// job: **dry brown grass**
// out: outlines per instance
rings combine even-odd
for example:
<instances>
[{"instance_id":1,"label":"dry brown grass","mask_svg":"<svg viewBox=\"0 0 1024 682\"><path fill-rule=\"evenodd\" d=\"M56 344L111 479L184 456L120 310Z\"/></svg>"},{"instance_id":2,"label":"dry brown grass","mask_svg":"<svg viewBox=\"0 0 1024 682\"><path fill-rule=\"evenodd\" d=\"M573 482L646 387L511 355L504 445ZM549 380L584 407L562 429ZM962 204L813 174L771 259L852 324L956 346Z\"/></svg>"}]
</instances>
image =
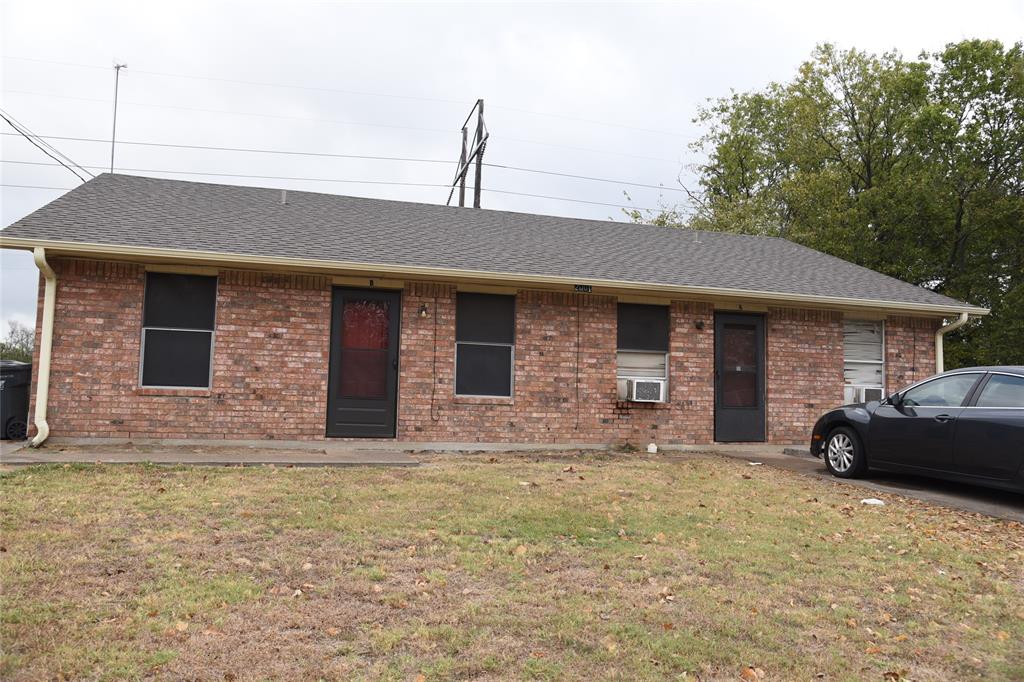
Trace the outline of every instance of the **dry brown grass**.
<instances>
[{"instance_id":1,"label":"dry brown grass","mask_svg":"<svg viewBox=\"0 0 1024 682\"><path fill-rule=\"evenodd\" d=\"M1018 524L952 511L893 496L879 509L858 504L862 490L720 458L501 457L438 457L419 469L164 468L138 465L23 468L2 473L2 656L0 672L5 678L391 678L673 678L736 679L749 664L768 679L879 679L888 671L914 679L1023 678L1024 662L1024 529Z\"/></svg>"}]
</instances>

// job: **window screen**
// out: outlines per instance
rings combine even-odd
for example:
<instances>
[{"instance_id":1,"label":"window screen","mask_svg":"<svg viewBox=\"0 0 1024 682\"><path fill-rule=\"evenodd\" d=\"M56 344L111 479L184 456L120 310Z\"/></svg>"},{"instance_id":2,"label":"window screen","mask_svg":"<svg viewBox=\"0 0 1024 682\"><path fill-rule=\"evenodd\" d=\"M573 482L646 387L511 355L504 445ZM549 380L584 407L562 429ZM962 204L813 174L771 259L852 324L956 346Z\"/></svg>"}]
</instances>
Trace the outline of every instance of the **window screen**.
<instances>
[{"instance_id":1,"label":"window screen","mask_svg":"<svg viewBox=\"0 0 1024 682\"><path fill-rule=\"evenodd\" d=\"M147 273L143 327L213 330L214 326L216 291L217 281L216 277L161 273Z\"/></svg>"},{"instance_id":2,"label":"window screen","mask_svg":"<svg viewBox=\"0 0 1024 682\"><path fill-rule=\"evenodd\" d=\"M147 386L190 387L208 387L210 378L209 374L211 346L210 333L159 329L145 329L145 352L143 368L142 385Z\"/></svg>"},{"instance_id":3,"label":"window screen","mask_svg":"<svg viewBox=\"0 0 1024 682\"><path fill-rule=\"evenodd\" d=\"M465 342L498 343L510 345L514 344L514 332L515 318L514 314L515 296L471 293L457 293L456 325L456 341Z\"/></svg>"},{"instance_id":4,"label":"window screen","mask_svg":"<svg viewBox=\"0 0 1024 682\"><path fill-rule=\"evenodd\" d=\"M632 379L668 379L669 308L667 306L619 303L618 310L617 394L620 400L628 399L628 381Z\"/></svg>"},{"instance_id":5,"label":"window screen","mask_svg":"<svg viewBox=\"0 0 1024 682\"><path fill-rule=\"evenodd\" d=\"M458 293L456 303L456 370L455 391L457 395L512 397L512 384L515 316L515 296L469 293Z\"/></svg>"},{"instance_id":6,"label":"window screen","mask_svg":"<svg viewBox=\"0 0 1024 682\"><path fill-rule=\"evenodd\" d=\"M667 352L669 344L669 311L668 306L620 303L618 309L617 346L619 350L638 350Z\"/></svg>"},{"instance_id":7,"label":"window screen","mask_svg":"<svg viewBox=\"0 0 1024 682\"><path fill-rule=\"evenodd\" d=\"M844 320L844 389L845 399L849 402L857 402L881 398L884 388L884 324L880 321Z\"/></svg>"},{"instance_id":8,"label":"window screen","mask_svg":"<svg viewBox=\"0 0 1024 682\"><path fill-rule=\"evenodd\" d=\"M215 317L217 277L160 273L147 273L143 317L142 356L140 381L142 386L204 388L210 387L210 374Z\"/></svg>"}]
</instances>

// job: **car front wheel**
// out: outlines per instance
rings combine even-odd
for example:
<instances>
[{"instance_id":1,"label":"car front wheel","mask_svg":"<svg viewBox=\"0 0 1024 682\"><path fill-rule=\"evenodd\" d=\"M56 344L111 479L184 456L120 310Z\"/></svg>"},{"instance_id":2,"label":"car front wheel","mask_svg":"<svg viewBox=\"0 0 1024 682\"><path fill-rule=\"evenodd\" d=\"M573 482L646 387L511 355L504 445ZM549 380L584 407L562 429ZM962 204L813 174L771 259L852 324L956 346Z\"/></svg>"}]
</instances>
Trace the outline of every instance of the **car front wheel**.
<instances>
[{"instance_id":1,"label":"car front wheel","mask_svg":"<svg viewBox=\"0 0 1024 682\"><path fill-rule=\"evenodd\" d=\"M863 447L857 435L850 427L840 427L833 430L826 441L824 451L824 459L826 467L832 475L842 478L855 478L864 474L867 468L866 457Z\"/></svg>"}]
</instances>

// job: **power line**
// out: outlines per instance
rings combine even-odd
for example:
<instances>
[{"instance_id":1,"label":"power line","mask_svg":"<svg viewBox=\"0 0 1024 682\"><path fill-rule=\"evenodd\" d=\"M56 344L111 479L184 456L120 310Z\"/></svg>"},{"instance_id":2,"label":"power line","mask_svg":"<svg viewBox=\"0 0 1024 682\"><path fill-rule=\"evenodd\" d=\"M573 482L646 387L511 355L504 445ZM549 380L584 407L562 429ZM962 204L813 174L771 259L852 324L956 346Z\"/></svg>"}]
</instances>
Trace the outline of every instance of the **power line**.
<instances>
[{"instance_id":1,"label":"power line","mask_svg":"<svg viewBox=\"0 0 1024 682\"><path fill-rule=\"evenodd\" d=\"M379 160L409 162L434 163L452 165L450 160L407 157L400 157L313 152L286 150L274 150L254 148L243 148L181 144L135 141L119 141L118 144L140 146L215 151L254 153L339 158L346 158L368 160ZM48 139L85 142L99 142L106 143L110 141L96 138L92 138L61 136L36 136L42 139ZM0 133L0 135L12 135L9 133Z\"/></svg>"},{"instance_id":2,"label":"power line","mask_svg":"<svg viewBox=\"0 0 1024 682\"><path fill-rule=\"evenodd\" d=\"M561 197L546 195L495 189L481 188L485 192L490 192L509 195L544 199L569 202L635 210L642 211L661 211L661 208L640 207L635 205L611 203Z\"/></svg>"},{"instance_id":3,"label":"power line","mask_svg":"<svg viewBox=\"0 0 1024 682\"><path fill-rule=\"evenodd\" d=\"M22 57L7 55L0 55L0 59L31 62L74 67L93 69L97 69L107 71L110 67L71 62Z\"/></svg>"},{"instance_id":4,"label":"power line","mask_svg":"<svg viewBox=\"0 0 1024 682\"><path fill-rule=\"evenodd\" d=\"M71 172L81 181L86 180L81 175L57 155L42 144L34 139L34 135L22 129L7 113L0 110L0 117L10 125L19 135L27 140L46 155ZM14 135L12 132L7 135Z\"/></svg>"},{"instance_id":5,"label":"power line","mask_svg":"<svg viewBox=\"0 0 1024 682\"><path fill-rule=\"evenodd\" d=\"M134 70L135 73L164 77L189 79L241 84L254 86L352 94L363 96L464 105L466 101L455 99L386 93L317 86L312 86L249 80L145 70ZM492 107L516 113L562 119L673 137L685 139L699 139L696 137L670 131L549 112L539 111L504 105L492 105ZM3 55L4 59L71 66L94 69L106 67L68 62L62 62Z\"/></svg>"},{"instance_id":6,"label":"power line","mask_svg":"<svg viewBox=\"0 0 1024 682\"><path fill-rule=\"evenodd\" d=\"M497 139L528 144L601 154L617 156L628 158L661 162L668 163L675 165L681 165L680 161L663 157L655 157L624 152L615 151L568 145L540 141L506 136L498 134Z\"/></svg>"},{"instance_id":7,"label":"power line","mask_svg":"<svg viewBox=\"0 0 1024 682\"><path fill-rule=\"evenodd\" d=\"M93 175L80 166L71 158L46 141L40 138L37 134L8 112L4 112L8 119L8 124L13 122L12 126L23 136L35 138L29 142L41 144L44 148L44 153L47 150L58 157L58 161L64 162L76 167L91 177L95 177Z\"/></svg>"},{"instance_id":8,"label":"power line","mask_svg":"<svg viewBox=\"0 0 1024 682\"><path fill-rule=\"evenodd\" d=\"M0 183L0 187L34 189L67 191L75 188L65 187L44 186L30 185L14 184Z\"/></svg>"},{"instance_id":9,"label":"power line","mask_svg":"<svg viewBox=\"0 0 1024 682\"><path fill-rule=\"evenodd\" d=\"M406 186L446 188L450 185L437 183L423 183L399 181L385 181L306 177L247 174L216 172L184 171L165 169L141 168L118 167L114 170L132 173L162 173L180 175L207 176L212 177L231 177L255 179L280 180L315 182ZM54 163L0 159L0 163L6 163L23 165L54 166ZM101 169L105 166L87 166L87 168Z\"/></svg>"},{"instance_id":10,"label":"power line","mask_svg":"<svg viewBox=\"0 0 1024 682\"><path fill-rule=\"evenodd\" d=\"M210 113L217 114L315 122L354 126L408 130L425 132L440 133L447 135L457 134L457 131L447 129L412 126L308 117L292 116L279 114L191 107L176 105L123 101L121 105L184 111L202 113ZM72 96L15 89L3 89L2 93L18 94L61 99L109 104L108 100L103 99Z\"/></svg>"},{"instance_id":11,"label":"power line","mask_svg":"<svg viewBox=\"0 0 1024 682\"><path fill-rule=\"evenodd\" d=\"M157 147L218 151L326 157L408 162L451 164L449 160L408 157L393 157L383 156L338 154L315 152L305 152L290 150L272 150L253 148L242 148L132 141L120 141L119 144ZM552 171L484 162L484 166L514 171L570 178L598 182L679 192L683 189L659 185ZM88 142L107 142L97 138L90 138L55 136L44 136L48 139Z\"/></svg>"},{"instance_id":12,"label":"power line","mask_svg":"<svg viewBox=\"0 0 1024 682\"><path fill-rule=\"evenodd\" d=\"M467 102L463 100L411 95L403 95L338 88L257 81L219 77L146 70L133 69L133 73L143 74L163 77L199 80L267 87L316 91L395 99L401 99L417 101L428 101L449 104L455 104L464 106ZM89 64L73 63L3 55L3 59L70 66L93 69L100 68L109 68Z\"/></svg>"},{"instance_id":13,"label":"power line","mask_svg":"<svg viewBox=\"0 0 1024 682\"><path fill-rule=\"evenodd\" d=\"M534 111L520 108L500 105L494 105L494 107L499 109L536 116L551 117L566 120L593 124L642 132L686 139L697 139L697 137L669 131L642 127L630 125L555 113Z\"/></svg>"},{"instance_id":14,"label":"power line","mask_svg":"<svg viewBox=\"0 0 1024 682\"><path fill-rule=\"evenodd\" d=\"M162 169L118 168L117 171L143 173L161 173L179 175L244 178L253 179L356 184L405 186L448 188L449 184L361 180L334 178L295 177L285 176L258 175L212 172L184 171ZM611 207L645 211L659 211L663 209L597 201L488 188L481 188L481 191L508 195ZM49 163L0 159L0 163L9 163L25 165L50 166L57 165ZM99 166L86 166L90 168L103 168Z\"/></svg>"},{"instance_id":15,"label":"power line","mask_svg":"<svg viewBox=\"0 0 1024 682\"><path fill-rule=\"evenodd\" d=\"M495 168L531 173L586 180L591 181L624 185L670 191L680 192L684 191L683 189L621 180L617 180L559 172L489 163L485 162L483 165Z\"/></svg>"},{"instance_id":16,"label":"power line","mask_svg":"<svg viewBox=\"0 0 1024 682\"><path fill-rule=\"evenodd\" d=\"M121 106L131 106L192 112L303 121L362 127L369 127L437 133L447 135L459 132L448 129L355 121L325 118L305 117L245 111L214 109L132 101L123 101ZM499 139L526 144L565 149L649 161L661 162L676 165L682 163L677 159L649 156L611 150L560 144L528 139L499 135ZM16 89L4 89L0 92L50 98L99 103L109 106L109 101L104 99L55 94Z\"/></svg>"}]
</instances>

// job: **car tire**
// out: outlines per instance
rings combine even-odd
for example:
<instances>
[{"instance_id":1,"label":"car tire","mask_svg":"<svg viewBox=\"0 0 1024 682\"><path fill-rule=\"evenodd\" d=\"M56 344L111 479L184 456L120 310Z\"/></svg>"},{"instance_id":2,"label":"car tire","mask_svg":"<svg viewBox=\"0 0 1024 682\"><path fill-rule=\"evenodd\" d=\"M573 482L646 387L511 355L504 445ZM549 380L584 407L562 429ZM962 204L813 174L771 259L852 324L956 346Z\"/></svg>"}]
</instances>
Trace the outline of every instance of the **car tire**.
<instances>
[{"instance_id":1,"label":"car tire","mask_svg":"<svg viewBox=\"0 0 1024 682\"><path fill-rule=\"evenodd\" d=\"M867 470L867 459L865 450L859 438L854 430L848 427L838 427L830 432L825 442L822 454L825 465L831 475L842 478L856 478L865 474Z\"/></svg>"}]
</instances>

